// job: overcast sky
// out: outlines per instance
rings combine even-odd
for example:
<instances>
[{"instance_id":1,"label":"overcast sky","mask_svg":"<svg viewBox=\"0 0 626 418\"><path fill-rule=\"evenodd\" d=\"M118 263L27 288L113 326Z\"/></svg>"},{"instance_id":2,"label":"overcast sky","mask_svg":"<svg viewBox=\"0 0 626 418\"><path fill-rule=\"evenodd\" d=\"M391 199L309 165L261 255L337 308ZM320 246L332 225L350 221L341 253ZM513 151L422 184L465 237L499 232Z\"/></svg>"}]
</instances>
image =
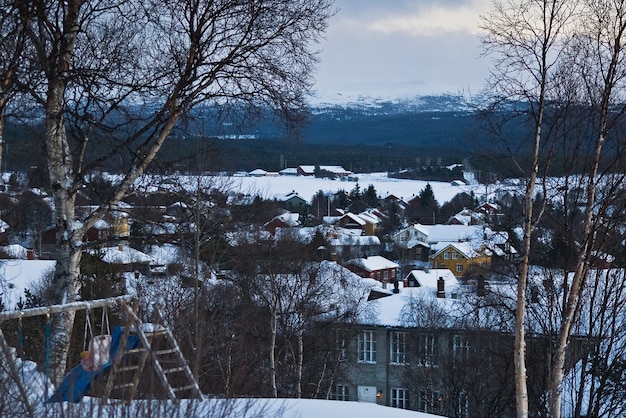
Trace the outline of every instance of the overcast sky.
<instances>
[{"instance_id":1,"label":"overcast sky","mask_svg":"<svg viewBox=\"0 0 626 418\"><path fill-rule=\"evenodd\" d=\"M335 5L340 11L331 19L326 40L321 45L321 59L316 76L316 88L321 96L327 96L337 93L360 93L389 96L447 92L454 93L463 92L477 93L482 87L488 72L488 60L480 57L478 34L478 16L488 13L492 0L335 0Z\"/></svg>"}]
</instances>

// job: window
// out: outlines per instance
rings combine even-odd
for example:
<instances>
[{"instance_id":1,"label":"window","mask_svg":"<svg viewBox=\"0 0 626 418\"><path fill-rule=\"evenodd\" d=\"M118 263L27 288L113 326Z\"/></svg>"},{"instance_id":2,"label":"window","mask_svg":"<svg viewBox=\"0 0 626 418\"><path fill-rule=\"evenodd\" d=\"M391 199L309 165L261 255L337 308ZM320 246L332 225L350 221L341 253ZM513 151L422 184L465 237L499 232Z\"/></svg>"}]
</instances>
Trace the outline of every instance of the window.
<instances>
[{"instance_id":1,"label":"window","mask_svg":"<svg viewBox=\"0 0 626 418\"><path fill-rule=\"evenodd\" d=\"M399 408L404 409L409 409L409 393L408 389L400 388L392 388L390 393L391 407Z\"/></svg>"},{"instance_id":2,"label":"window","mask_svg":"<svg viewBox=\"0 0 626 418\"><path fill-rule=\"evenodd\" d=\"M365 331L359 335L358 340L358 361L361 362L372 363L376 363L376 346L375 335L374 331Z\"/></svg>"},{"instance_id":3,"label":"window","mask_svg":"<svg viewBox=\"0 0 626 418\"><path fill-rule=\"evenodd\" d=\"M438 363L438 340L436 335L428 334L418 335L418 345L417 349L418 355L418 362L420 366L428 367L432 366L436 366Z\"/></svg>"},{"instance_id":4,"label":"window","mask_svg":"<svg viewBox=\"0 0 626 418\"><path fill-rule=\"evenodd\" d=\"M390 336L390 364L406 364L406 342L407 334L404 332L397 332L393 331Z\"/></svg>"},{"instance_id":5,"label":"window","mask_svg":"<svg viewBox=\"0 0 626 418\"><path fill-rule=\"evenodd\" d=\"M332 395L333 400L348 401L350 400L349 393L349 386L344 384L337 384L335 387L335 391Z\"/></svg>"},{"instance_id":6,"label":"window","mask_svg":"<svg viewBox=\"0 0 626 418\"><path fill-rule=\"evenodd\" d=\"M453 336L453 349L454 361L456 365L467 363L469 359L471 347L470 344L470 340L468 336L458 335Z\"/></svg>"},{"instance_id":7,"label":"window","mask_svg":"<svg viewBox=\"0 0 626 418\"><path fill-rule=\"evenodd\" d=\"M445 251L444 254L444 259L450 259L450 251Z\"/></svg>"},{"instance_id":8,"label":"window","mask_svg":"<svg viewBox=\"0 0 626 418\"><path fill-rule=\"evenodd\" d=\"M445 399L443 394L437 391L425 390L420 390L417 394L417 410L421 412L432 413L439 414L444 412L445 408Z\"/></svg>"},{"instance_id":9,"label":"window","mask_svg":"<svg viewBox=\"0 0 626 418\"><path fill-rule=\"evenodd\" d=\"M458 273L462 273L463 271L463 264L461 263L457 263L456 266L456 272Z\"/></svg>"},{"instance_id":10,"label":"window","mask_svg":"<svg viewBox=\"0 0 626 418\"><path fill-rule=\"evenodd\" d=\"M458 253L456 251L452 251L452 259L458 259Z\"/></svg>"}]
</instances>

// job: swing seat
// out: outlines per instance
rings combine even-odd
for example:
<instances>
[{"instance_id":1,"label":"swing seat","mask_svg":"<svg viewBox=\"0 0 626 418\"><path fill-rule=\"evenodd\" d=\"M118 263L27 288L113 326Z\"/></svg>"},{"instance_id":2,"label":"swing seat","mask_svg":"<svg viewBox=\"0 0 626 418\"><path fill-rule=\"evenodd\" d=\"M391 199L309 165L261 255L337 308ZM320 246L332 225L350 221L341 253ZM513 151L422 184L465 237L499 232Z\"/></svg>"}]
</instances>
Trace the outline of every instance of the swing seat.
<instances>
[{"instance_id":1,"label":"swing seat","mask_svg":"<svg viewBox=\"0 0 626 418\"><path fill-rule=\"evenodd\" d=\"M105 348L101 346L100 342L93 344L98 344L100 350L105 350L105 353L100 352L98 355L99 366L92 361L87 364L88 368L85 368L82 361L69 372L50 398L45 402L69 402L78 403L88 392L91 386L91 382L96 380L100 374L107 370L111 367L111 359L114 359L119 349L120 341L124 329L118 325L114 327L107 353ZM136 348L139 344L139 339L135 336L129 335L126 345L125 350L130 350ZM106 355L106 361L103 360ZM90 343L90 351L92 350Z\"/></svg>"}]
</instances>

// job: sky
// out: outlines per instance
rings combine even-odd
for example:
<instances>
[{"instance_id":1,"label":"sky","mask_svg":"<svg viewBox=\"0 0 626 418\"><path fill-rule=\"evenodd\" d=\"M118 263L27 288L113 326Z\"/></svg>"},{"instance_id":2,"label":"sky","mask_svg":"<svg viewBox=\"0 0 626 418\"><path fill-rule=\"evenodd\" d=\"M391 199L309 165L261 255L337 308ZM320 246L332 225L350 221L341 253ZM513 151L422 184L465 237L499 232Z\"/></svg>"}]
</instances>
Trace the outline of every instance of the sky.
<instances>
[{"instance_id":1,"label":"sky","mask_svg":"<svg viewBox=\"0 0 626 418\"><path fill-rule=\"evenodd\" d=\"M341 93L391 97L434 93L475 94L482 89L488 73L488 59L481 57L478 22L479 16L489 13L492 0L335 0L335 6L339 11L331 18L324 42L320 43L321 54L316 79L317 96L323 98Z\"/></svg>"}]
</instances>

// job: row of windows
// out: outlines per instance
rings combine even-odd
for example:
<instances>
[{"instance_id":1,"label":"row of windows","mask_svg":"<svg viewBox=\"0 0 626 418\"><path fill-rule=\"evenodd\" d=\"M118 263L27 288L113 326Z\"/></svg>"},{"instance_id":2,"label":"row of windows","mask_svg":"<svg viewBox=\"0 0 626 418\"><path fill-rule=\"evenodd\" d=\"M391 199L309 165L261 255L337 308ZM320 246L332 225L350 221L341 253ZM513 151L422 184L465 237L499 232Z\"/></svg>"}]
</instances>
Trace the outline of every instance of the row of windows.
<instances>
[{"instance_id":1,"label":"row of windows","mask_svg":"<svg viewBox=\"0 0 626 418\"><path fill-rule=\"evenodd\" d=\"M455 267L457 273L462 273L463 271L463 264L461 263L457 263ZM445 263L440 263L439 266L439 268L443 269L447 268Z\"/></svg>"},{"instance_id":2,"label":"row of windows","mask_svg":"<svg viewBox=\"0 0 626 418\"><path fill-rule=\"evenodd\" d=\"M443 413L446 409L446 399L442 392L421 390L417 392L416 401L414 407L417 411L431 413ZM410 409L410 393L409 389L403 388L391 388L389 395L389 406L404 409ZM465 417L469 417L469 401L466 394L461 392L452 406L456 412L456 416ZM351 398L350 387L345 384L337 384L332 395L332 399L343 401L360 400Z\"/></svg>"},{"instance_id":3,"label":"row of windows","mask_svg":"<svg viewBox=\"0 0 626 418\"><path fill-rule=\"evenodd\" d=\"M428 334L423 334L418 336L415 342L418 365L426 367L438 365L439 349L438 335ZM408 333L399 331L395 331L390 334L389 359L390 364L407 364L407 343ZM368 330L359 334L357 342L358 352L358 361L365 363L376 363L376 336L375 331ZM453 338L453 354L455 362L459 362L461 364L469 359L471 348L469 337L456 334ZM345 359L345 340L338 338L338 347L342 353L342 359Z\"/></svg>"},{"instance_id":4,"label":"row of windows","mask_svg":"<svg viewBox=\"0 0 626 418\"><path fill-rule=\"evenodd\" d=\"M450 259L450 255L452 255L452 259L458 259L458 256L460 254L456 251L451 251L453 252L447 251L445 251L444 254L444 259Z\"/></svg>"},{"instance_id":5,"label":"row of windows","mask_svg":"<svg viewBox=\"0 0 626 418\"><path fill-rule=\"evenodd\" d=\"M409 409L409 390L404 388L392 388L390 391L390 401L389 405L396 408ZM335 386L335 390L332 395L332 399L336 400L345 401L351 401L349 386L345 384L338 384Z\"/></svg>"}]
</instances>

